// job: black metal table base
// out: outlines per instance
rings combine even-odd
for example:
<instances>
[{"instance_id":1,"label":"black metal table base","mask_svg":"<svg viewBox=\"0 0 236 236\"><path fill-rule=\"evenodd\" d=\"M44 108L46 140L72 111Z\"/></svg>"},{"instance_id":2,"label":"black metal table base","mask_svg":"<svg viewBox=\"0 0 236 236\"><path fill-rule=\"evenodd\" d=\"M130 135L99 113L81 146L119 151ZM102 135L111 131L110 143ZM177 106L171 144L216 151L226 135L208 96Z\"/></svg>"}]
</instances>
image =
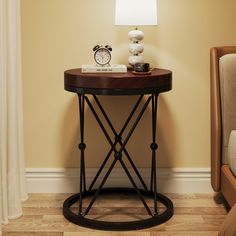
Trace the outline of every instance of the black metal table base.
<instances>
[{"instance_id":1,"label":"black metal table base","mask_svg":"<svg viewBox=\"0 0 236 236\"><path fill-rule=\"evenodd\" d=\"M157 187L156 158L156 154L158 147L156 140L157 118L157 102L158 94L151 94L141 103L143 99L143 95L140 95L134 105L123 126L119 132L115 129L96 95L92 95L95 103L93 106L90 98L84 94L78 94L79 100L80 128L80 142L79 147L81 155L80 156L80 186L79 193L72 196L64 202L63 211L64 216L70 221L79 225L91 228L103 230L132 230L145 228L161 224L168 220L173 214L173 204L167 197L157 192ZM88 215L94 203L101 194L106 194L110 192L117 193L135 192L145 208L148 218L143 220L124 222L108 222L89 219ZM85 152L86 146L84 138L85 104L86 102L110 145L110 149L87 190L86 185ZM152 153L151 158L150 184L148 188L146 184L130 155L126 147L133 133L143 116L147 108L151 102L152 132L152 137L150 147ZM105 184L111 173L117 163L119 162L133 188L104 188ZM94 106L95 104L111 131L110 134L107 130ZM105 174L99 183L98 179L108 162L109 159L111 162ZM75 202L78 202L79 208L77 214L73 213L70 208ZM86 208L84 206L83 201L86 196L92 196L91 200ZM167 209L161 214L158 207L158 202L161 202ZM152 207L148 206L144 196L153 199ZM133 175L127 166L124 159L130 164ZM138 188L137 180L142 187L142 189ZM98 188L94 189L95 182L98 184ZM125 134L125 130L127 130L129 125L129 129ZM130 124L132 119L133 121L131 126ZM115 156L112 158L112 153Z\"/></svg>"},{"instance_id":2,"label":"black metal table base","mask_svg":"<svg viewBox=\"0 0 236 236\"><path fill-rule=\"evenodd\" d=\"M63 206L63 213L66 219L67 219L75 224L85 227L95 229L101 230L118 231L136 230L141 229L152 227L161 224L165 222L172 217L173 213L173 205L170 199L163 195L157 192L157 201L164 205L165 210L159 214L155 214L146 219L133 221L128 221L116 222L95 220L87 218L83 214L79 215L76 214L72 211L71 206L80 200L80 194L75 194L66 199ZM133 188L103 188L100 192L100 194L111 194L109 193L116 194L116 193L123 194L121 193L127 194L131 194L136 192ZM153 192L139 189L140 193L149 198L153 198ZM97 190L83 192L83 197L93 196Z\"/></svg>"}]
</instances>

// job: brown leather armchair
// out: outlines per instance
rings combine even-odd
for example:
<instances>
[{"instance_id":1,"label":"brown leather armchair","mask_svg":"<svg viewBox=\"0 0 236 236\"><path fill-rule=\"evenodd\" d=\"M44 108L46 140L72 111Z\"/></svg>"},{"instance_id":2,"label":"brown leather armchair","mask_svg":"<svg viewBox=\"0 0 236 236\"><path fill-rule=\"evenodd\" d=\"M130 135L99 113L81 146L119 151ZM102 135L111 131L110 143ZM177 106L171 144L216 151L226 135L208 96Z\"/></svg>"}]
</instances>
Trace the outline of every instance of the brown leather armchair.
<instances>
[{"instance_id":1,"label":"brown leather armchair","mask_svg":"<svg viewBox=\"0 0 236 236\"><path fill-rule=\"evenodd\" d=\"M221 57L227 54L232 54L236 53L236 46L229 46L225 47L215 47L211 49L210 54L211 80L211 183L214 190L222 193L227 202L232 206L236 203L236 178L229 167L226 160L228 139L229 139L229 127L235 129L236 131L236 91L234 91L234 95L231 99L235 101L235 102L231 102L231 107L226 106L222 110L222 101L224 98L224 96L229 96L227 92L222 86L221 78L220 63ZM229 109L233 109L233 117L230 113L230 119L226 118L225 112L226 108ZM229 124L230 121L233 124ZM236 82L236 76L235 79Z\"/></svg>"}]
</instances>

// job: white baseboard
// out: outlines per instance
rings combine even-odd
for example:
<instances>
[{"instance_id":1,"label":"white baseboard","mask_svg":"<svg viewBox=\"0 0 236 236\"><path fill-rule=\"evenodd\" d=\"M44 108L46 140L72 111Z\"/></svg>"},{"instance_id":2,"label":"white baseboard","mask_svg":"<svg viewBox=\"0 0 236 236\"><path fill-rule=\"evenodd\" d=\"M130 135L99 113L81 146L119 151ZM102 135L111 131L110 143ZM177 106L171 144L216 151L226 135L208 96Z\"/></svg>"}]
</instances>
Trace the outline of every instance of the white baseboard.
<instances>
[{"instance_id":1,"label":"white baseboard","mask_svg":"<svg viewBox=\"0 0 236 236\"><path fill-rule=\"evenodd\" d=\"M157 172L158 192L167 193L208 193L213 192L210 182L210 168L158 168ZM26 171L27 184L29 193L75 193L79 191L79 168L70 168L66 169L60 168L28 168ZM131 186L130 182L124 172L122 168L114 168L105 186L110 187L127 187ZM149 187L150 173L150 169L141 167L140 172L145 182ZM87 185L90 183L97 170L96 168L88 168L86 171L86 181ZM133 174L132 176L139 187L140 185L137 177ZM99 177L98 181L102 179Z\"/></svg>"}]
</instances>

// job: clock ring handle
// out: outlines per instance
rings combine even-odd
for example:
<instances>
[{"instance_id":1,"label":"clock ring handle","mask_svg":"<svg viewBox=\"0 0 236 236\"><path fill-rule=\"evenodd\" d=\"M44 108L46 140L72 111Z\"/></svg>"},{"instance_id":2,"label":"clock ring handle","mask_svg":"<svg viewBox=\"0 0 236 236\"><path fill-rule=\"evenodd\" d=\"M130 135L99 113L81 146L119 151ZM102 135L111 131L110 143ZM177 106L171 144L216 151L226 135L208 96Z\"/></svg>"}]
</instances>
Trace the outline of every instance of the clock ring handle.
<instances>
[{"instance_id":1,"label":"clock ring handle","mask_svg":"<svg viewBox=\"0 0 236 236\"><path fill-rule=\"evenodd\" d=\"M101 46L97 45L93 47L93 51L95 51L99 49L100 47Z\"/></svg>"},{"instance_id":2,"label":"clock ring handle","mask_svg":"<svg viewBox=\"0 0 236 236\"><path fill-rule=\"evenodd\" d=\"M104 47L110 51L112 51L112 47L109 45L107 45Z\"/></svg>"}]
</instances>

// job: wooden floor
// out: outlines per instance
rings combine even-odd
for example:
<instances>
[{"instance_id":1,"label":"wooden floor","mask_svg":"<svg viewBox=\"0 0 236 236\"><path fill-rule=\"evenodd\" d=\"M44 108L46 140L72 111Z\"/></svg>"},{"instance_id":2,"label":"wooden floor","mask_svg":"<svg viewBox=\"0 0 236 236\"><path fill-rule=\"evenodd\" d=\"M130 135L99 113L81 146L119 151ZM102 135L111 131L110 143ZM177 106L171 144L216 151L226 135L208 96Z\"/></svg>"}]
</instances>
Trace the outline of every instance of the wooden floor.
<instances>
[{"instance_id":1,"label":"wooden floor","mask_svg":"<svg viewBox=\"0 0 236 236\"><path fill-rule=\"evenodd\" d=\"M175 208L175 214L170 220L163 224L152 228L137 231L119 232L98 231L85 228L72 224L65 219L62 214L62 207L63 201L70 195L66 194L30 194L29 199L23 203L23 215L20 219L13 220L7 225L3 226L3 236L29 236L33 235L44 236L106 236L114 236L118 235L123 236L180 236L212 236L216 236L228 211L225 208L221 197L210 194L189 194L185 195L173 194L166 195L173 201ZM109 199L101 199L97 201L91 211L91 217L95 217L98 219L109 219L120 218L124 220L129 217L133 218L142 217L145 213L142 206L137 199L123 199L114 196ZM135 214L132 217L132 211Z\"/></svg>"}]
</instances>

